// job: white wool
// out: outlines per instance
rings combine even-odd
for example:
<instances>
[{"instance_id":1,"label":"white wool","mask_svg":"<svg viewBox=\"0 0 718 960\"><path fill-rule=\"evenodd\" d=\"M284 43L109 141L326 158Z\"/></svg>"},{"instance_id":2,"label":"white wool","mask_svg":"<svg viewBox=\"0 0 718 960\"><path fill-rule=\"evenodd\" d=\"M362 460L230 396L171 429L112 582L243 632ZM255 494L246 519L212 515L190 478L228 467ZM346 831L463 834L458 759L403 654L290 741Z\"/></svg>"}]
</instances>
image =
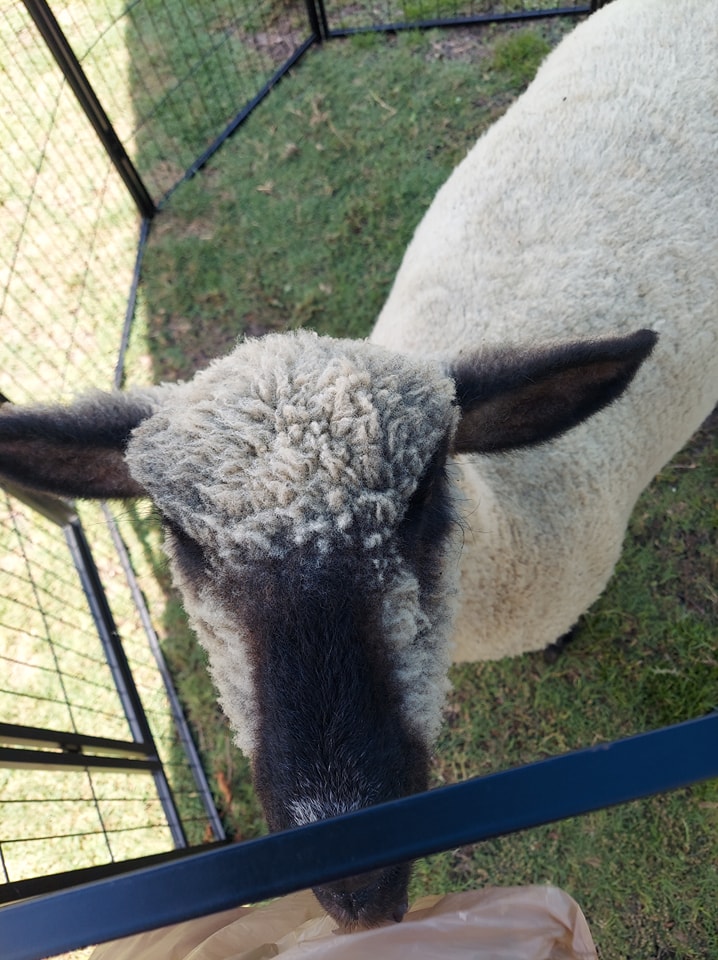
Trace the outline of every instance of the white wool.
<instances>
[{"instance_id":1,"label":"white wool","mask_svg":"<svg viewBox=\"0 0 718 960\"><path fill-rule=\"evenodd\" d=\"M364 550L377 550L400 518L425 466L443 435L454 426L453 383L434 363L404 359L368 343L334 340L300 332L244 341L229 356L215 361L189 383L179 386L168 403L135 430L126 455L133 475L144 484L160 508L201 544L208 544L224 559L235 563L243 550L283 554L286 537L299 547L311 542L323 553L338 539Z\"/></svg>"},{"instance_id":2,"label":"white wool","mask_svg":"<svg viewBox=\"0 0 718 960\"><path fill-rule=\"evenodd\" d=\"M287 806L295 826L303 826L324 819L345 814L362 808L365 804L362 794L357 794L356 804L348 804L345 796L339 797L333 794L328 788L321 797L305 796L300 796L289 801Z\"/></svg>"},{"instance_id":3,"label":"white wool","mask_svg":"<svg viewBox=\"0 0 718 960\"><path fill-rule=\"evenodd\" d=\"M421 606L417 579L402 566L397 572L384 596L383 617L384 635L391 639L395 669L403 694L403 703L408 724L430 747L438 734L442 719L442 708L449 689L448 670L451 659L451 648L448 642L452 630L455 601L458 590L458 563L452 558L453 550L447 549L440 578L436 588L438 602L431 606L432 617Z\"/></svg>"},{"instance_id":4,"label":"white wool","mask_svg":"<svg viewBox=\"0 0 718 960\"><path fill-rule=\"evenodd\" d=\"M198 591L192 590L185 582L172 562L171 552L170 561L177 580L183 583L183 601L190 622L209 657L210 673L219 694L219 702L225 714L231 721L235 743L247 757L252 757L256 745L257 727L257 717L252 667L248 654L249 640L240 618L224 606L208 584L202 585Z\"/></svg>"},{"instance_id":5,"label":"white wool","mask_svg":"<svg viewBox=\"0 0 718 960\"><path fill-rule=\"evenodd\" d=\"M569 34L543 64L531 86L483 136L439 192L414 235L371 340L405 354L436 353L451 356L489 344L524 345L625 333L645 327L660 334L657 346L621 400L552 444L511 454L459 458L466 530L461 572L462 597L455 638L456 660L495 658L543 648L568 630L602 591L613 570L635 499L659 469L685 442L718 400L718 69L718 17L714 3L699 0L615 0Z\"/></svg>"}]
</instances>

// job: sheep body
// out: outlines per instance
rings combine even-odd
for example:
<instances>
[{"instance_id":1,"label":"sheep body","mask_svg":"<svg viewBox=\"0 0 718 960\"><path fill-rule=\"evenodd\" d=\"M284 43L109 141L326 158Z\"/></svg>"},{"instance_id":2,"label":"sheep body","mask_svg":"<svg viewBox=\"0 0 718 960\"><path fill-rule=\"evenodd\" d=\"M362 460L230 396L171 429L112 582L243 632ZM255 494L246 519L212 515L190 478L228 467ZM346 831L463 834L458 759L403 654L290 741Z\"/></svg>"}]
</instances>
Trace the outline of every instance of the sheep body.
<instances>
[{"instance_id":1,"label":"sheep body","mask_svg":"<svg viewBox=\"0 0 718 960\"><path fill-rule=\"evenodd\" d=\"M455 631L455 660L492 659L546 647L567 631L603 590L618 558L630 512L643 488L700 424L718 399L718 71L718 11L707 0L616 0L573 31L547 58L529 89L478 142L440 190L414 235L371 340L402 352L447 354L491 344L512 346L649 327L659 333L659 343L622 401L550 444L497 457L472 455L459 458L467 530L462 557L462 602Z\"/></svg>"}]
</instances>

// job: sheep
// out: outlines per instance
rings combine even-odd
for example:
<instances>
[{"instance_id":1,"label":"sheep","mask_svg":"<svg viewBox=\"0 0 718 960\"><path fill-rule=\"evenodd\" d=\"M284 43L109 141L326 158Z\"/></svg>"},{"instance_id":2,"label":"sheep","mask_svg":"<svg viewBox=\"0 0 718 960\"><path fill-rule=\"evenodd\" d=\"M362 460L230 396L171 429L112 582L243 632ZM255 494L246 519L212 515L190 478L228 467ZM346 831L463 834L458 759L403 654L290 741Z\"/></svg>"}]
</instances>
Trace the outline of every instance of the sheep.
<instances>
[{"instance_id":1,"label":"sheep","mask_svg":"<svg viewBox=\"0 0 718 960\"><path fill-rule=\"evenodd\" d=\"M0 475L32 487L71 497L151 497L163 519L169 562L238 744L251 760L254 783L271 830L290 828L426 789L431 751L441 722L450 660L504 657L543 648L562 637L603 590L619 553L629 514L642 488L697 427L715 403L718 222L713 205L718 124L714 62L718 21L707 0L616 0L570 34L548 58L530 88L481 139L439 192L408 249L385 306L368 341L331 339L302 331L243 341L188 382L81 397L68 407L11 408L0 411ZM406 911L409 864L322 886L314 892L331 915L347 929L400 919Z\"/></svg>"}]
</instances>

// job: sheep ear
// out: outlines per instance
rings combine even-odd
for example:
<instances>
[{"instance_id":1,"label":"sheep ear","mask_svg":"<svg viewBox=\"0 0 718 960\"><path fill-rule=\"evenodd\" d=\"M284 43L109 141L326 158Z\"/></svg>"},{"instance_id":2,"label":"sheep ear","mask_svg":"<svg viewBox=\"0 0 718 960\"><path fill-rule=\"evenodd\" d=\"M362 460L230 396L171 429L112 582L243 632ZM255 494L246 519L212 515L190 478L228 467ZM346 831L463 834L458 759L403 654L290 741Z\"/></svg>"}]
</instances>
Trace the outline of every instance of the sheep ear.
<instances>
[{"instance_id":1,"label":"sheep ear","mask_svg":"<svg viewBox=\"0 0 718 960\"><path fill-rule=\"evenodd\" d=\"M618 398L627 387L656 342L658 336L648 329L624 337L554 346L522 355L506 350L489 355L481 354L455 362L451 371L456 383L457 397L462 413L453 448L454 453L487 453L518 448L551 440L580 423Z\"/></svg>"},{"instance_id":2,"label":"sheep ear","mask_svg":"<svg viewBox=\"0 0 718 960\"><path fill-rule=\"evenodd\" d=\"M18 484L61 496L76 498L126 498L146 495L144 488L131 477L124 458L124 453L131 431L156 409L152 388L132 393L94 393L80 398L68 406L19 407L9 403L0 404L0 476Z\"/></svg>"}]
</instances>

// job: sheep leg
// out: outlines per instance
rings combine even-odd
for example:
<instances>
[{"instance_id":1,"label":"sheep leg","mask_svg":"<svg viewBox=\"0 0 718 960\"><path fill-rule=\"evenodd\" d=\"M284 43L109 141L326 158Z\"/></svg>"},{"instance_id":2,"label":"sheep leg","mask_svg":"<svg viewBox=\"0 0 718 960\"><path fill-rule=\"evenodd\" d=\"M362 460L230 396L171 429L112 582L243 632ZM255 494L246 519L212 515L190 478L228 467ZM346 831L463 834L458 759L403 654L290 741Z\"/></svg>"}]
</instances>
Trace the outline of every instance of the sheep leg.
<instances>
[{"instance_id":1,"label":"sheep leg","mask_svg":"<svg viewBox=\"0 0 718 960\"><path fill-rule=\"evenodd\" d=\"M555 642L548 645L543 651L544 661L547 663L552 664L556 662L562 654L568 644L574 640L578 632L578 622L568 631L558 638Z\"/></svg>"}]
</instances>

